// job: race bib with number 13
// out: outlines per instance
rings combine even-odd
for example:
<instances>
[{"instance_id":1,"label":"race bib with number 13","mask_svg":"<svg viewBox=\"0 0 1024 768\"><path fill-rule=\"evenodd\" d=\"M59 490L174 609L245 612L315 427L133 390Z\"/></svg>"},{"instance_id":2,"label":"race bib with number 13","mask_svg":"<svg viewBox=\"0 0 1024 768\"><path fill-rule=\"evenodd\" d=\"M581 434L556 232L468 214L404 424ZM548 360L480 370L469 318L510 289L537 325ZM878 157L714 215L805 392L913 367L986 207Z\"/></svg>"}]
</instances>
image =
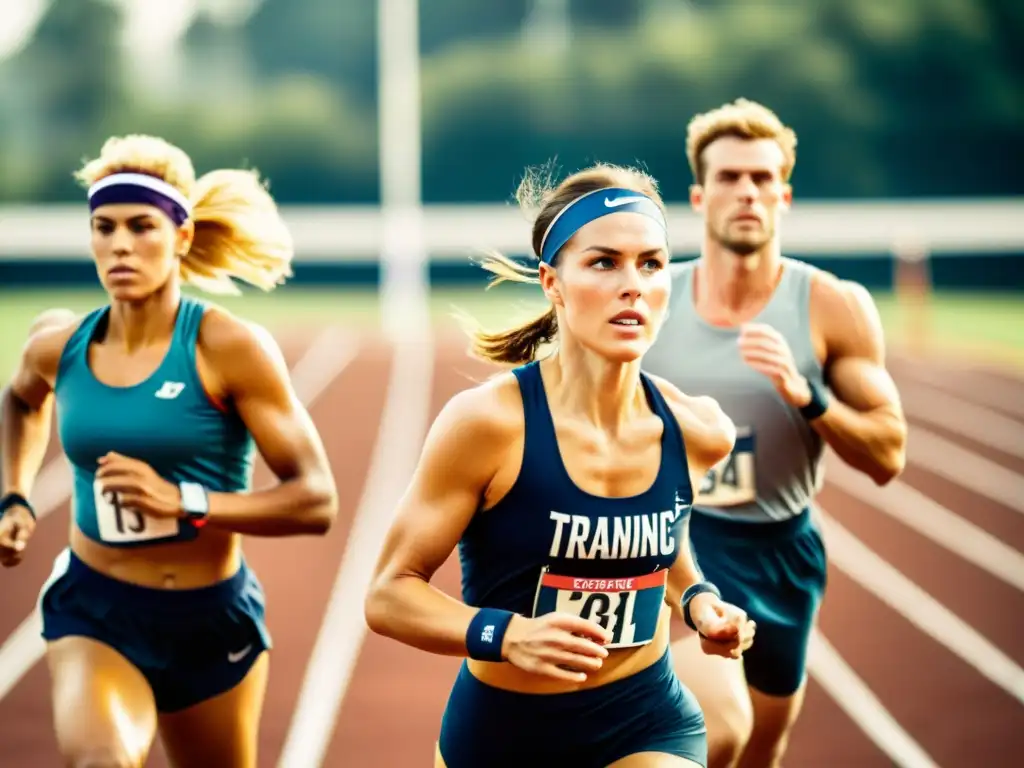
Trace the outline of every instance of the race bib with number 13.
<instances>
[{"instance_id":1,"label":"race bib with number 13","mask_svg":"<svg viewBox=\"0 0 1024 768\"><path fill-rule=\"evenodd\" d=\"M172 538L178 535L180 528L180 520L176 518L162 518L145 515L137 510L122 505L115 491L106 492L102 489L100 480L95 480L94 485L94 503L99 533L101 540L112 543L127 543Z\"/></svg>"}]
</instances>

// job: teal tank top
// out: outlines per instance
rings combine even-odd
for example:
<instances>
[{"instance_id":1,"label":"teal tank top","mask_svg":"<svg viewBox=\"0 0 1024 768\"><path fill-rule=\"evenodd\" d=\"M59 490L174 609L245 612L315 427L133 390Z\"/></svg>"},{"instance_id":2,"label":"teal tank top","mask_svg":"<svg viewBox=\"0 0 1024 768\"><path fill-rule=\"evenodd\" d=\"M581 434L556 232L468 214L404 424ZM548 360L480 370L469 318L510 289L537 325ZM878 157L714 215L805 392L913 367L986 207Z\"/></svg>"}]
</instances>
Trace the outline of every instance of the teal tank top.
<instances>
[{"instance_id":1,"label":"teal tank top","mask_svg":"<svg viewBox=\"0 0 1024 768\"><path fill-rule=\"evenodd\" d=\"M695 513L759 523L795 518L811 505L823 478L824 441L795 408L785 403L768 378L743 362L738 347L739 328L711 326L694 309L693 280L696 259L673 267L673 287L669 312L656 341L643 360L643 369L670 381L689 396L706 395L715 398L738 428L734 452L706 475L693 508ZM773 326L788 342L799 370L807 379L828 386L813 346L809 310L811 285L816 268L806 263L786 258L782 275L772 297L753 321Z\"/></svg>"},{"instance_id":2,"label":"teal tank top","mask_svg":"<svg viewBox=\"0 0 1024 768\"><path fill-rule=\"evenodd\" d=\"M200 535L200 529L185 520L149 517L121 506L116 496L102 493L94 481L98 459L110 451L145 462L169 482L194 481L214 492L238 492L248 489L251 480L254 448L252 437L236 412L219 408L206 394L196 368L196 350L199 328L207 306L198 299L182 296L171 342L161 365L143 383L126 387L113 387L100 382L89 368L88 353L91 342L105 334L110 309L108 305L88 313L67 342L60 360L55 389L59 436L73 473L73 517L78 528L90 538L106 546L123 547L193 541Z\"/></svg>"}]
</instances>

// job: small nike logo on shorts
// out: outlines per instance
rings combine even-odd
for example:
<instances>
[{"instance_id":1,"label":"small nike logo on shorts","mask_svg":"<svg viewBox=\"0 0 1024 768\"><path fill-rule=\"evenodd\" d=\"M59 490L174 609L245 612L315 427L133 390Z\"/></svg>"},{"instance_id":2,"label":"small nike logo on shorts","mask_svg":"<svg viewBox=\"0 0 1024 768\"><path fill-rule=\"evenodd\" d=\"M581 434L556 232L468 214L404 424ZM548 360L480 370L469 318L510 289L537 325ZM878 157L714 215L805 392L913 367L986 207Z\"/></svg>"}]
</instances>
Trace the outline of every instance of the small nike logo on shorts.
<instances>
[{"instance_id":1,"label":"small nike logo on shorts","mask_svg":"<svg viewBox=\"0 0 1024 768\"><path fill-rule=\"evenodd\" d=\"M251 650L253 646L250 644L236 652L228 652L228 661L231 663L236 663L243 659Z\"/></svg>"}]
</instances>

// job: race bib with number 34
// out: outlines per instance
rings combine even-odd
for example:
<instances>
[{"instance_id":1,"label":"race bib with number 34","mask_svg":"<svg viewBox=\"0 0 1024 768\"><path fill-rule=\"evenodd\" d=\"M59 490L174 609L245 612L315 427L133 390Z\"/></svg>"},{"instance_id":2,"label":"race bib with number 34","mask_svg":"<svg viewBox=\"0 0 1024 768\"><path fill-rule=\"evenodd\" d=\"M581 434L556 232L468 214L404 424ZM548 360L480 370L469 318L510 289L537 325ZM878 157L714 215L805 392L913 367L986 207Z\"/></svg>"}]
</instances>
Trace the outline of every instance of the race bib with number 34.
<instances>
[{"instance_id":1,"label":"race bib with number 34","mask_svg":"<svg viewBox=\"0 0 1024 768\"><path fill-rule=\"evenodd\" d=\"M100 480L95 480L94 485L94 502L100 539L112 543L119 543L145 541L175 537L179 532L180 521L176 518L162 518L147 516L132 508L126 508L121 504L116 492L103 492Z\"/></svg>"},{"instance_id":2,"label":"race bib with number 34","mask_svg":"<svg viewBox=\"0 0 1024 768\"><path fill-rule=\"evenodd\" d=\"M605 647L610 649L640 646L649 643L654 637L664 599L667 577L665 569L641 576L621 578L583 578L552 574L545 568L542 572L535 598L533 616L537 617L552 612L570 613L599 624L612 633L612 642Z\"/></svg>"},{"instance_id":3,"label":"race bib with number 34","mask_svg":"<svg viewBox=\"0 0 1024 768\"><path fill-rule=\"evenodd\" d=\"M697 503L706 506L725 507L755 502L757 495L756 485L755 444L754 434L748 432L739 434L732 452L724 459L709 470L700 488Z\"/></svg>"}]
</instances>

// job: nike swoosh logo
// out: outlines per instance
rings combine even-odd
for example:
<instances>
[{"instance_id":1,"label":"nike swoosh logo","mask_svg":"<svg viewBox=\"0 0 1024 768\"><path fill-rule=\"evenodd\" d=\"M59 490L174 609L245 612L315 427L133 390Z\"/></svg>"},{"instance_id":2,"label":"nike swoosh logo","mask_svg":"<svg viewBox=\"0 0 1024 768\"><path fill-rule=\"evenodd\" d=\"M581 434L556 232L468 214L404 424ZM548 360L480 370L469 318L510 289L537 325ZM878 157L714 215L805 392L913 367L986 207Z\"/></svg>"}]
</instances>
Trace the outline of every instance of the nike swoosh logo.
<instances>
[{"instance_id":1,"label":"nike swoosh logo","mask_svg":"<svg viewBox=\"0 0 1024 768\"><path fill-rule=\"evenodd\" d=\"M605 198L604 203L605 207L616 207L633 202L643 201L643 200L647 199L641 196L632 196L630 197L624 197L613 199Z\"/></svg>"},{"instance_id":2,"label":"nike swoosh logo","mask_svg":"<svg viewBox=\"0 0 1024 768\"><path fill-rule=\"evenodd\" d=\"M228 661L231 663L236 663L245 657L251 650L253 646L251 644L236 652L228 652Z\"/></svg>"}]
</instances>

